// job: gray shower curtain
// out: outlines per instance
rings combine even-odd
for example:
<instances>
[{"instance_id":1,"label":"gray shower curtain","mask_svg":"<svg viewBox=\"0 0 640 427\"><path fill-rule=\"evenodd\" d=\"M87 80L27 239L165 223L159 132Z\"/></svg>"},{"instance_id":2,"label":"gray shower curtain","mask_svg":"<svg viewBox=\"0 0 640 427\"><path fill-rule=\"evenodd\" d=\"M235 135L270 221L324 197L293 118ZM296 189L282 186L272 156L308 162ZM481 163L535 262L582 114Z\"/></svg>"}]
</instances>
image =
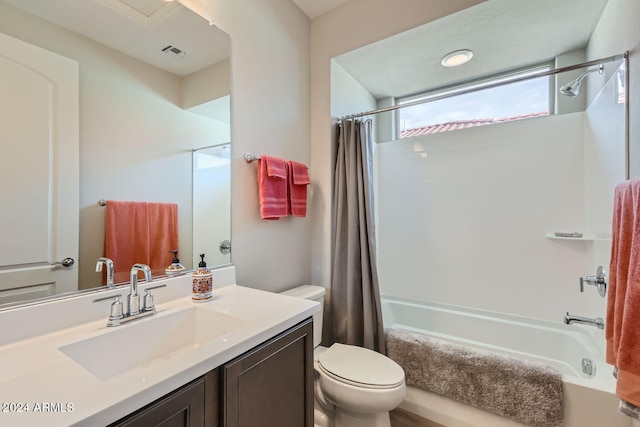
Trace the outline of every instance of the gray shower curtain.
<instances>
[{"instance_id":1,"label":"gray shower curtain","mask_svg":"<svg viewBox=\"0 0 640 427\"><path fill-rule=\"evenodd\" d=\"M386 354L386 348L382 320L376 261L373 207L373 178L371 144L371 135L372 123L370 119L365 121L359 120L342 120L338 125L337 153L334 180L334 202L335 236L333 254L330 306L331 326L331 342L362 346Z\"/></svg>"}]
</instances>

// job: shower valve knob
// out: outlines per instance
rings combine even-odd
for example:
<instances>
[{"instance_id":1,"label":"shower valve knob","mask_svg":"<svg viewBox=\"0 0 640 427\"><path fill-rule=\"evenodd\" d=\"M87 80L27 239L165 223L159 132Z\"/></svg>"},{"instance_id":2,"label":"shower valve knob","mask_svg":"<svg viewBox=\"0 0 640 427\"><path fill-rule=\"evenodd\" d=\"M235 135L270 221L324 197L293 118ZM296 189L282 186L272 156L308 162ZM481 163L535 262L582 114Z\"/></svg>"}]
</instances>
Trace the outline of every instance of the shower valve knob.
<instances>
[{"instance_id":1,"label":"shower valve knob","mask_svg":"<svg viewBox=\"0 0 640 427\"><path fill-rule=\"evenodd\" d=\"M607 278L605 269L600 265L597 270L596 276L592 276L580 277L580 291L584 293L584 284L596 286L599 293L603 298L606 294L607 282Z\"/></svg>"}]
</instances>

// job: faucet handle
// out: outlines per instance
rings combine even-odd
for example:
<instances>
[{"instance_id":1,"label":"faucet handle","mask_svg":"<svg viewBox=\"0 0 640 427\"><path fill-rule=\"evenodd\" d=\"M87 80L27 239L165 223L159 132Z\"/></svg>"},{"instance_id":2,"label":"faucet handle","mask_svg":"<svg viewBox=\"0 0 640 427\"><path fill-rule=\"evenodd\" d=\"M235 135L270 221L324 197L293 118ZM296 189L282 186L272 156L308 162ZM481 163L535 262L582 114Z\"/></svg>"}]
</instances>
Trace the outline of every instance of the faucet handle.
<instances>
[{"instance_id":1,"label":"faucet handle","mask_svg":"<svg viewBox=\"0 0 640 427\"><path fill-rule=\"evenodd\" d=\"M599 294L603 297L606 295L607 283L607 274L605 269L601 266L597 267L597 272L595 276L580 277L580 291L584 293L584 284L586 281L586 284L596 286Z\"/></svg>"},{"instance_id":2,"label":"faucet handle","mask_svg":"<svg viewBox=\"0 0 640 427\"><path fill-rule=\"evenodd\" d=\"M152 290L164 287L166 287L166 284L161 284L163 285L159 285L151 287L145 289L145 293L143 302L143 306L142 311L150 311L155 310L155 306L153 296L150 292Z\"/></svg>"},{"instance_id":3,"label":"faucet handle","mask_svg":"<svg viewBox=\"0 0 640 427\"><path fill-rule=\"evenodd\" d=\"M121 322L119 322L123 317L123 305L120 299L122 296L121 294L117 294L112 296L99 298L93 300L93 303L106 301L113 300L111 306L110 317L109 315L107 326L116 326Z\"/></svg>"}]
</instances>

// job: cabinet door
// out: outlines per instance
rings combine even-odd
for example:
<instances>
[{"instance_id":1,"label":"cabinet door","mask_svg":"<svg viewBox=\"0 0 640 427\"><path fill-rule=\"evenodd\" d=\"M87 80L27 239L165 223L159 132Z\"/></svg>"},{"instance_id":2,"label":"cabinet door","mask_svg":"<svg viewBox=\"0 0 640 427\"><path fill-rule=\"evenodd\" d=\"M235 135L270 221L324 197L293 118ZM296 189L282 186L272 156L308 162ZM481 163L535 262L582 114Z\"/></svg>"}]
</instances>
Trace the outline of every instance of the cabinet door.
<instances>
[{"instance_id":1,"label":"cabinet door","mask_svg":"<svg viewBox=\"0 0 640 427\"><path fill-rule=\"evenodd\" d=\"M308 319L289 330L259 346L227 364L223 368L223 418L225 427L313 427L313 335L312 320Z\"/></svg>"},{"instance_id":2,"label":"cabinet door","mask_svg":"<svg viewBox=\"0 0 640 427\"><path fill-rule=\"evenodd\" d=\"M205 376L194 381L167 395L137 412L111 425L110 427L147 427L151 426L174 427L197 427L205 426Z\"/></svg>"}]
</instances>

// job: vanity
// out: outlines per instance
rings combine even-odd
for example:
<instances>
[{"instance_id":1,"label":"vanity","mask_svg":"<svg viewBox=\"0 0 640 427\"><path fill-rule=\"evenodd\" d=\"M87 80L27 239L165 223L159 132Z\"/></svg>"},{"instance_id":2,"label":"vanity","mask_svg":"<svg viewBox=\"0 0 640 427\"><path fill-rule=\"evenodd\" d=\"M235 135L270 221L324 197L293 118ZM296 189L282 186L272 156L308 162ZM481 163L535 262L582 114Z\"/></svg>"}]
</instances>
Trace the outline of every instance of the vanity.
<instances>
[{"instance_id":1,"label":"vanity","mask_svg":"<svg viewBox=\"0 0 640 427\"><path fill-rule=\"evenodd\" d=\"M25 426L43 425L114 426L182 425L199 426L313 426L313 344L311 316L320 309L319 303L235 285L234 266L214 270L214 298L211 302L196 304L190 300L191 280L189 275L141 284L139 289L164 284L168 286L153 290L158 314L116 327L107 327L108 304L92 303L98 297L128 293L126 287L87 293L57 300L0 311L3 333L0 339L0 425Z\"/></svg>"}]
</instances>

